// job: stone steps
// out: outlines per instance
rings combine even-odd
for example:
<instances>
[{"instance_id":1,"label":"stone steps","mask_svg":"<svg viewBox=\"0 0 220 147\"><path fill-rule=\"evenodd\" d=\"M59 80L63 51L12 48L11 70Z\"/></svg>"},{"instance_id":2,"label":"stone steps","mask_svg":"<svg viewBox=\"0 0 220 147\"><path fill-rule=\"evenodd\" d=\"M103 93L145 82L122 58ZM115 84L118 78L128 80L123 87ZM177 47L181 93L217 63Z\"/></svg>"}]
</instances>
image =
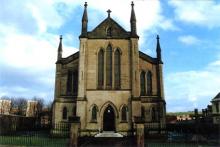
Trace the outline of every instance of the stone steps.
<instances>
[{"instance_id":1,"label":"stone steps","mask_svg":"<svg viewBox=\"0 0 220 147\"><path fill-rule=\"evenodd\" d=\"M96 134L95 137L122 137L124 136L118 133L116 133L112 131L104 131L104 132Z\"/></svg>"}]
</instances>

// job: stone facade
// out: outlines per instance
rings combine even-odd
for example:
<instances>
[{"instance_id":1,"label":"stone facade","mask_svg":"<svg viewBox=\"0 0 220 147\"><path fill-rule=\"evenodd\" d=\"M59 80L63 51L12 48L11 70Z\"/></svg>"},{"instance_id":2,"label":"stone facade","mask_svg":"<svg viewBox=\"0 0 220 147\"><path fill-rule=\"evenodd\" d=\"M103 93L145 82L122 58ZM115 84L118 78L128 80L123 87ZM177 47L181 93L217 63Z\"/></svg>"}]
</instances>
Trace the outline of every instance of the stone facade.
<instances>
[{"instance_id":1,"label":"stone facade","mask_svg":"<svg viewBox=\"0 0 220 147\"><path fill-rule=\"evenodd\" d=\"M212 111L213 123L216 124L220 124L220 93L219 93L212 99L211 104L212 102Z\"/></svg>"},{"instance_id":2,"label":"stone facade","mask_svg":"<svg viewBox=\"0 0 220 147\"><path fill-rule=\"evenodd\" d=\"M36 116L38 110L37 109L38 102L36 101L28 100L27 102L26 117L36 117Z\"/></svg>"},{"instance_id":3,"label":"stone facade","mask_svg":"<svg viewBox=\"0 0 220 147\"><path fill-rule=\"evenodd\" d=\"M9 115L10 114L11 106L11 100L7 100L1 99L0 102L0 114Z\"/></svg>"},{"instance_id":4,"label":"stone facade","mask_svg":"<svg viewBox=\"0 0 220 147\"><path fill-rule=\"evenodd\" d=\"M93 136L102 131L115 131L124 135L128 135L133 129L134 125L134 117L142 117L145 124L154 124L159 127L163 127L165 123L166 103L165 105L163 82L163 63L161 59L161 50L159 42L159 37L157 37L157 57L153 58L140 51L138 42L139 38L136 32L136 21L133 2L132 4L131 17L131 31L127 31L111 18L109 10L108 17L102 22L92 31L87 31L88 16L87 15L87 3L85 7L82 20L82 32L79 37L80 43L79 51L66 58L62 58L62 36L60 42L58 49L58 58L56 64L55 95L53 106L53 123L69 122L68 118L72 116L80 116L80 136L90 135Z\"/></svg>"}]
</instances>

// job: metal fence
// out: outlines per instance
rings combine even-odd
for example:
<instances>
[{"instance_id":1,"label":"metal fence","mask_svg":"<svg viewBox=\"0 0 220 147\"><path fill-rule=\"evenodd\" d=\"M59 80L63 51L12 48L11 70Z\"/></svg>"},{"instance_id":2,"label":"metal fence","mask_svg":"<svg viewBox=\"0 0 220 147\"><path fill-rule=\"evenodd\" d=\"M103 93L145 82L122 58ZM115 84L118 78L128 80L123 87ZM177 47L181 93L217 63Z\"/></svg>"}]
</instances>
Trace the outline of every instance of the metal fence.
<instances>
[{"instance_id":1,"label":"metal fence","mask_svg":"<svg viewBox=\"0 0 220 147\"><path fill-rule=\"evenodd\" d=\"M154 124L149 124L145 125L145 147L172 147L176 146L185 147L183 146L190 147L206 146L215 147L220 146L220 125L206 124L205 123L197 125L193 124L183 124L167 124L166 127L158 127ZM8 145L31 146L57 146L59 147L68 146L69 142L69 135L70 123L60 123L58 124L54 124L50 126L45 126L41 128L36 128L32 130L26 130L12 131L0 136L0 145ZM83 147L94 146L108 146L131 147L136 146L136 139L135 135L130 137L116 138L105 138L83 137L79 138L79 145Z\"/></svg>"},{"instance_id":2,"label":"metal fence","mask_svg":"<svg viewBox=\"0 0 220 147\"><path fill-rule=\"evenodd\" d=\"M60 123L58 124L54 124L53 127L48 127L40 128L32 130L17 131L15 132L11 131L6 134L0 136L0 145L10 145L29 146L55 146L59 147L68 146L69 140L69 127L70 125L66 123Z\"/></svg>"},{"instance_id":3,"label":"metal fence","mask_svg":"<svg viewBox=\"0 0 220 147\"><path fill-rule=\"evenodd\" d=\"M159 146L163 147L176 146L185 146L189 147L200 146L208 146L215 147L220 146L220 124L204 123L178 123L174 124L166 124L166 127L157 129L155 129L155 125L151 125L149 124L145 126L145 145L148 146Z\"/></svg>"}]
</instances>

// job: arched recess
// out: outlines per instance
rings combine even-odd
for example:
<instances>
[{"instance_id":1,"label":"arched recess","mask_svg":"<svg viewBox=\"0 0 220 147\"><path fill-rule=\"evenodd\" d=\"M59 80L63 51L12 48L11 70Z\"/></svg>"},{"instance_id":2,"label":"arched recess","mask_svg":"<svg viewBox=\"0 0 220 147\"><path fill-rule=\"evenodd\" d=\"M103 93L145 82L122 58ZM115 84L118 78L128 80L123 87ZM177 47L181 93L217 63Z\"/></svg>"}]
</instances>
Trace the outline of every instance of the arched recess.
<instances>
[{"instance_id":1,"label":"arched recess","mask_svg":"<svg viewBox=\"0 0 220 147\"><path fill-rule=\"evenodd\" d=\"M116 107L111 101L108 101L104 103L100 109L100 115L103 115L104 110L110 105L112 107L117 118L119 117L119 113Z\"/></svg>"},{"instance_id":2,"label":"arched recess","mask_svg":"<svg viewBox=\"0 0 220 147\"><path fill-rule=\"evenodd\" d=\"M143 70L140 75L140 84L141 90L140 95L143 95L141 96L146 95L146 91L145 82L145 73Z\"/></svg>"},{"instance_id":3,"label":"arched recess","mask_svg":"<svg viewBox=\"0 0 220 147\"><path fill-rule=\"evenodd\" d=\"M105 50L101 49L100 50L98 53L98 89L103 89L104 85L104 51Z\"/></svg>"},{"instance_id":4,"label":"arched recess","mask_svg":"<svg viewBox=\"0 0 220 147\"><path fill-rule=\"evenodd\" d=\"M120 111L120 113L121 117L120 117L122 122L124 122L128 120L128 107L126 105L122 105Z\"/></svg>"},{"instance_id":5,"label":"arched recess","mask_svg":"<svg viewBox=\"0 0 220 147\"><path fill-rule=\"evenodd\" d=\"M148 71L146 77L147 75L147 95L152 95L152 75L151 71Z\"/></svg>"},{"instance_id":6,"label":"arched recess","mask_svg":"<svg viewBox=\"0 0 220 147\"><path fill-rule=\"evenodd\" d=\"M112 87L112 47L110 43L107 47L106 52L106 87L107 89L111 89Z\"/></svg>"},{"instance_id":7,"label":"arched recess","mask_svg":"<svg viewBox=\"0 0 220 147\"><path fill-rule=\"evenodd\" d=\"M62 119L66 120L67 118L67 108L65 107L63 107L62 112Z\"/></svg>"},{"instance_id":8,"label":"arched recess","mask_svg":"<svg viewBox=\"0 0 220 147\"><path fill-rule=\"evenodd\" d=\"M120 85L121 87L120 82L121 68L121 64L120 49L119 51L118 47L114 53L114 83L115 89L120 89Z\"/></svg>"},{"instance_id":9,"label":"arched recess","mask_svg":"<svg viewBox=\"0 0 220 147\"><path fill-rule=\"evenodd\" d=\"M92 104L90 108L91 116L91 120L92 122L96 122L97 121L98 111L99 111L97 105L93 104L93 106Z\"/></svg>"},{"instance_id":10,"label":"arched recess","mask_svg":"<svg viewBox=\"0 0 220 147\"><path fill-rule=\"evenodd\" d=\"M109 37L113 36L112 35L112 28L110 27L109 26L106 30L106 35Z\"/></svg>"}]
</instances>

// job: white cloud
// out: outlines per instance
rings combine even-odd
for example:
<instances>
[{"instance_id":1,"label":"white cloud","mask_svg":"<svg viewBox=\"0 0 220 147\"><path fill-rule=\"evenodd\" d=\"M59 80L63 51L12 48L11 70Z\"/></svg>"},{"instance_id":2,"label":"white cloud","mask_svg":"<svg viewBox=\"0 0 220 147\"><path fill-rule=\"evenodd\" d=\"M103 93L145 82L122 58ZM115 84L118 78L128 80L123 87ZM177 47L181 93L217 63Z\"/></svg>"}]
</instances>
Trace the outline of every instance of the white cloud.
<instances>
[{"instance_id":1,"label":"white cloud","mask_svg":"<svg viewBox=\"0 0 220 147\"><path fill-rule=\"evenodd\" d=\"M170 5L174 7L175 11L174 9L176 19L187 23L191 25L193 24L201 26L204 26L209 28L220 27L220 14L219 16L220 10L220 3L216 1L212 0L170 0L169 3Z\"/></svg>"},{"instance_id":2,"label":"white cloud","mask_svg":"<svg viewBox=\"0 0 220 147\"><path fill-rule=\"evenodd\" d=\"M211 63L205 68L201 70L196 70L181 72L171 73L166 76L165 77L165 83L166 99L168 103L168 105L173 105L173 103L175 103L175 107L169 107L169 111L177 111L177 109L175 108L182 107L184 103L185 108L180 111L183 111L192 110L196 107L205 108L210 102L213 97L219 92L220 92L220 80L219 76L220 70L220 63L219 65L220 60L216 61ZM183 102L183 103L176 103L176 101L178 101Z\"/></svg>"},{"instance_id":3,"label":"white cloud","mask_svg":"<svg viewBox=\"0 0 220 147\"><path fill-rule=\"evenodd\" d=\"M185 35L187 36L182 36L178 37L178 40L184 44L189 45L193 45L197 44L201 42L199 39L194 36L190 35Z\"/></svg>"},{"instance_id":4,"label":"white cloud","mask_svg":"<svg viewBox=\"0 0 220 147\"><path fill-rule=\"evenodd\" d=\"M32 95L40 95L46 97L53 95L52 87L54 87L54 71L57 54L57 49L59 40L57 35L49 32L50 27L56 31L73 15L72 11L79 5L83 8L84 1L66 0L31 0L33 1L25 0L21 2L15 1L11 4L12 1L5 1L4 6L1 1L0 11L4 8L6 8L2 16L5 16L0 23L0 64L4 64L5 66L14 67L18 69L23 69L25 73L29 73L35 80L39 81L40 84L35 87L40 86L45 87L45 89L37 90L29 85L25 85L21 86L17 85L13 87L0 85L0 93L5 95L18 94L18 95L23 93L29 96ZM140 36L140 43L143 43L147 36L146 30L152 34L156 34L158 28L166 30L174 30L179 29L174 25L172 20L168 19L162 15L162 8L159 0L146 0L142 1L135 1L135 9L137 20L137 29ZM116 19L124 27L129 31L130 29L130 17L131 9L130 2L126 0L110 0L106 1L94 0L88 0L89 24L98 24L101 16L107 17L106 9L112 9L112 18ZM68 34L64 38L64 42L63 46L64 50L63 55L65 57L77 51L75 47L68 45L74 37ZM79 14L81 19L81 14Z\"/></svg>"},{"instance_id":5,"label":"white cloud","mask_svg":"<svg viewBox=\"0 0 220 147\"><path fill-rule=\"evenodd\" d=\"M57 32L66 21L71 20L72 15L78 15L73 10L79 6L83 7L84 1L62 0L31 0L33 1L25 0L21 2L15 1L2 1L0 7L0 17L2 21L0 23L0 65L11 69L9 71L1 74L6 74L11 73L10 77L4 75L4 78L12 78L10 79L0 79L0 97L5 95L12 96L23 96L29 98L35 96L39 96L48 99L53 99L54 78L55 74L55 64L57 56L57 49L59 41L59 37L56 33L51 33L51 29ZM92 0L88 2L89 20L89 24L98 24L103 20L99 19L103 16L107 16L106 9L112 9L112 18L116 19L124 27L129 31L130 29L130 13L131 9L130 2L125 0L119 1L114 0L112 1L96 1ZM148 30L156 24L162 24L163 20L165 23L164 29L168 29L172 27L172 23L167 21L161 16L161 8L159 0L153 1L135 2L135 8L137 19L137 27L140 37L144 38L144 31ZM72 46L72 42L79 38L67 33L59 32L59 34L65 34L63 37L63 57L67 57L77 51L76 47ZM79 19L80 17L79 24L81 21L81 17L82 13L80 13ZM143 20L143 14L146 14L147 10L147 14ZM19 76L16 75L18 71L21 72Z\"/></svg>"},{"instance_id":6,"label":"white cloud","mask_svg":"<svg viewBox=\"0 0 220 147\"><path fill-rule=\"evenodd\" d=\"M36 96L37 97L45 98L46 103L47 102L53 99L53 95L50 90L51 89L40 90L42 91L37 90L32 88L32 89L28 87L16 86L12 86L8 87L6 86L2 86L4 87L0 87L0 98L5 96L12 97L24 97L30 99Z\"/></svg>"},{"instance_id":7,"label":"white cloud","mask_svg":"<svg viewBox=\"0 0 220 147\"><path fill-rule=\"evenodd\" d=\"M175 26L172 20L167 18L163 16L163 12L160 0L138 0L134 1L135 6L134 6L137 22L137 30L138 34L140 37L139 43L142 45L144 43L145 39L149 37L148 35L154 34L155 36L158 32L158 28L165 30L178 30L180 29L176 26ZM130 31L130 22L131 6L129 1L125 0L107 0L103 1L97 0L88 0L88 12L89 24L93 25L92 29L93 28L101 22L103 18L100 17L107 17L107 12L106 12L109 8L112 11L111 16L114 19L128 31ZM83 2L81 1L73 1L69 0L71 1L64 1L62 2L71 7L72 7L76 5L80 5L83 6Z\"/></svg>"},{"instance_id":8,"label":"white cloud","mask_svg":"<svg viewBox=\"0 0 220 147\"><path fill-rule=\"evenodd\" d=\"M169 30L178 31L181 29L174 25L174 24L172 19L162 18L163 21L162 22L158 24L160 28L162 28L164 30Z\"/></svg>"},{"instance_id":9,"label":"white cloud","mask_svg":"<svg viewBox=\"0 0 220 147\"><path fill-rule=\"evenodd\" d=\"M10 4L5 3L3 4L7 6L5 12L8 17L12 15L9 10L13 8L15 12L19 12L21 10L25 10L22 14L22 18L29 17L36 21L29 24L37 23L38 28L35 34L26 34L25 32L21 32L20 28L13 25L9 25L3 20L0 24L0 36L1 34L0 43L0 52L1 62L5 64L16 67L24 68L45 69L51 68L56 60L57 55L58 37L54 34L48 32L48 28L57 28L57 29L65 23L65 18L71 17L70 14L73 9L80 5L83 7L84 2L80 1L52 0L47 1L41 0L35 0L31 1L24 1L21 3L19 3L19 10L16 5L14 1L10 9ZM137 20L137 29L141 37L140 43L143 43L143 37L147 37L144 33L155 25L162 28L167 29L174 27L171 20L165 19L161 14L162 9L161 8L159 0L155 0L153 1L135 1L135 8ZM90 22L91 21L98 21L91 18L97 18L97 13L99 12L107 16L106 10L110 8L112 11L112 17L117 19L124 26L130 31L130 18L131 8L130 4L127 0L123 0L119 1L115 0L108 1L88 0L88 10L92 12L96 9L96 13L88 13L89 17L89 23L98 23L96 22ZM65 57L77 51L77 49L73 47L64 44L64 57ZM63 37L66 42L71 42L70 40L75 38L69 34ZM10 20L11 24L13 24L13 20ZM16 18L16 14L13 14L14 17ZM24 24L23 28L27 27ZM26 21L23 23L27 23Z\"/></svg>"},{"instance_id":10,"label":"white cloud","mask_svg":"<svg viewBox=\"0 0 220 147\"><path fill-rule=\"evenodd\" d=\"M44 70L53 68L56 61L57 56L57 52L58 42L59 44L58 36L52 34L46 33L40 35L30 36L32 35L20 34L15 31L10 31L10 29L8 29L7 34L4 34L4 37L0 38L0 43L1 41L0 48L1 48L0 53L1 62L10 66L21 68L30 68L33 70ZM75 48L71 47L64 44L64 48L65 48L64 52L65 56L67 52L69 54L76 52L78 50ZM0 28L0 33L3 33Z\"/></svg>"}]
</instances>

